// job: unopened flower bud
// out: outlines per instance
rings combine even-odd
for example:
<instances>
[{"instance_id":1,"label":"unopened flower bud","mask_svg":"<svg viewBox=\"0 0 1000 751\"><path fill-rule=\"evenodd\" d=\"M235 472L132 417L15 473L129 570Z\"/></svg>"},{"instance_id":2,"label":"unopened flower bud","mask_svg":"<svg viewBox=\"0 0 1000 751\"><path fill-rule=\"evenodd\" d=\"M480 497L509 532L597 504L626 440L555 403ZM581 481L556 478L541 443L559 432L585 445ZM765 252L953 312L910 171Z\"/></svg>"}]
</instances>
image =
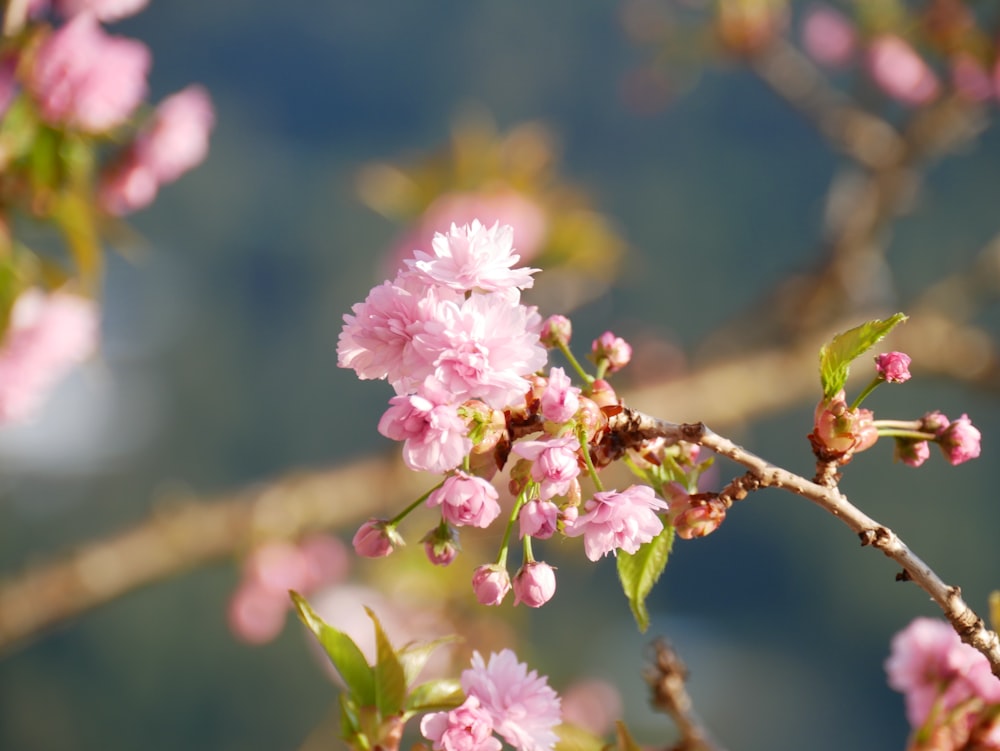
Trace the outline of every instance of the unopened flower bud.
<instances>
[{"instance_id":1,"label":"unopened flower bud","mask_svg":"<svg viewBox=\"0 0 1000 751\"><path fill-rule=\"evenodd\" d=\"M612 331L606 331L593 342L590 358L599 366L602 362L606 363L606 372L615 372L623 368L630 362L632 354L632 348L623 338L616 336Z\"/></svg>"},{"instance_id":2,"label":"unopened flower bud","mask_svg":"<svg viewBox=\"0 0 1000 751\"><path fill-rule=\"evenodd\" d=\"M590 397L598 406L603 407L620 404L615 391L608 381L601 379L597 379L591 385Z\"/></svg>"},{"instance_id":3,"label":"unopened flower bud","mask_svg":"<svg viewBox=\"0 0 1000 751\"><path fill-rule=\"evenodd\" d=\"M590 398L581 396L579 399L580 408L578 412L578 416L579 424L583 426L586 438L588 442L593 442L598 435L604 431L607 426L607 417L603 412L598 404Z\"/></svg>"},{"instance_id":4,"label":"unopened flower bud","mask_svg":"<svg viewBox=\"0 0 1000 751\"><path fill-rule=\"evenodd\" d=\"M904 353L895 351L876 356L875 360L877 372L881 378L890 383L902 383L910 379L911 375L909 371L909 366L911 362L911 358Z\"/></svg>"},{"instance_id":5,"label":"unopened flower bud","mask_svg":"<svg viewBox=\"0 0 1000 751\"><path fill-rule=\"evenodd\" d=\"M939 435L938 441L941 448L949 462L954 466L979 456L981 449L981 432L973 426L967 415L963 414L960 418L950 423Z\"/></svg>"},{"instance_id":6,"label":"unopened flower bud","mask_svg":"<svg viewBox=\"0 0 1000 751\"><path fill-rule=\"evenodd\" d=\"M549 601L554 595L556 587L556 581L553 567L544 562L532 561L524 564L514 577L513 586L515 597L514 605L522 603L530 607L537 608Z\"/></svg>"},{"instance_id":7,"label":"unopened flower bud","mask_svg":"<svg viewBox=\"0 0 1000 751\"><path fill-rule=\"evenodd\" d=\"M676 534L683 539L692 539L706 536L716 530L726 518L726 506L717 496L710 494L688 494L676 483L671 483L668 487L669 518L675 529Z\"/></svg>"},{"instance_id":8,"label":"unopened flower bud","mask_svg":"<svg viewBox=\"0 0 1000 751\"><path fill-rule=\"evenodd\" d=\"M440 566L448 566L454 561L461 549L458 530L448 524L441 524L429 531L421 540L424 544L426 555L432 564Z\"/></svg>"},{"instance_id":9,"label":"unopened flower bud","mask_svg":"<svg viewBox=\"0 0 1000 751\"><path fill-rule=\"evenodd\" d=\"M549 317L543 324L540 336L540 341L546 347L551 348L555 348L562 344L567 346L570 342L572 334L572 326L570 321L567 317L557 314Z\"/></svg>"},{"instance_id":10,"label":"unopened flower bud","mask_svg":"<svg viewBox=\"0 0 1000 751\"><path fill-rule=\"evenodd\" d=\"M512 587L509 574L505 567L495 564L478 566L473 575L472 586L477 600L481 605L495 606L501 604L506 595Z\"/></svg>"},{"instance_id":11,"label":"unopened flower bud","mask_svg":"<svg viewBox=\"0 0 1000 751\"><path fill-rule=\"evenodd\" d=\"M818 404L815 414L814 429L809 438L817 457L825 461L848 461L853 454L869 448L876 442L878 435L872 411L864 409L848 409L842 390L837 395Z\"/></svg>"},{"instance_id":12,"label":"unopened flower bud","mask_svg":"<svg viewBox=\"0 0 1000 751\"><path fill-rule=\"evenodd\" d=\"M921 422L920 430L938 435L949 426L951 422L949 418L940 411L934 411L925 414Z\"/></svg>"},{"instance_id":13,"label":"unopened flower bud","mask_svg":"<svg viewBox=\"0 0 1000 751\"><path fill-rule=\"evenodd\" d=\"M528 502L520 509L518 518L520 537L530 536L539 539L548 539L553 535L556 529L560 509L551 501L542 501L537 499Z\"/></svg>"},{"instance_id":14,"label":"unopened flower bud","mask_svg":"<svg viewBox=\"0 0 1000 751\"><path fill-rule=\"evenodd\" d=\"M460 407L459 414L468 424L468 436L473 442L473 453L486 453L492 451L500 440L506 435L506 421L503 411L492 408L480 400L469 400Z\"/></svg>"},{"instance_id":15,"label":"unopened flower bud","mask_svg":"<svg viewBox=\"0 0 1000 751\"><path fill-rule=\"evenodd\" d=\"M894 450L894 459L900 461L909 466L918 467L929 457L930 451L927 441L902 438L896 438Z\"/></svg>"},{"instance_id":16,"label":"unopened flower bud","mask_svg":"<svg viewBox=\"0 0 1000 751\"><path fill-rule=\"evenodd\" d=\"M375 558L388 556L395 548L404 544L403 539L392 525L388 521L371 518L362 524L352 540L352 544L357 554L363 557Z\"/></svg>"}]
</instances>

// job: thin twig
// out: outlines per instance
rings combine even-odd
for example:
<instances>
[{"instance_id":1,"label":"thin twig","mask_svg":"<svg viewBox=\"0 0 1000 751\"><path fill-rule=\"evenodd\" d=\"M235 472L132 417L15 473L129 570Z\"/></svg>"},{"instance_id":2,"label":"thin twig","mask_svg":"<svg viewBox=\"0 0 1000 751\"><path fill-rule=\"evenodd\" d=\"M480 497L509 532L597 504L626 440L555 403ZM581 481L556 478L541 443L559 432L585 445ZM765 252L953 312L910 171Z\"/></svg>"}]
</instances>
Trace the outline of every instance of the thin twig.
<instances>
[{"instance_id":1,"label":"thin twig","mask_svg":"<svg viewBox=\"0 0 1000 751\"><path fill-rule=\"evenodd\" d=\"M672 746L669 751L724 751L723 747L716 742L695 712L686 687L687 670L685 665L671 645L662 637L653 642L654 658L644 676L652 692L652 702L654 707L659 709L672 718L681 734L681 740Z\"/></svg>"},{"instance_id":2,"label":"thin twig","mask_svg":"<svg viewBox=\"0 0 1000 751\"><path fill-rule=\"evenodd\" d=\"M714 432L702 423L680 424L664 421L627 408L609 421L609 429L622 431L621 440L634 446L650 438L661 436L670 441L681 441L705 446L747 468L760 481L760 486L784 489L810 500L842 521L858 535L863 545L875 547L901 566L904 571L900 579L912 581L925 590L938 605L962 640L982 653L990 662L993 674L1000 678L1000 639L964 601L959 587L947 584L890 529L865 514L850 502L838 488L823 486L770 463Z\"/></svg>"}]
</instances>

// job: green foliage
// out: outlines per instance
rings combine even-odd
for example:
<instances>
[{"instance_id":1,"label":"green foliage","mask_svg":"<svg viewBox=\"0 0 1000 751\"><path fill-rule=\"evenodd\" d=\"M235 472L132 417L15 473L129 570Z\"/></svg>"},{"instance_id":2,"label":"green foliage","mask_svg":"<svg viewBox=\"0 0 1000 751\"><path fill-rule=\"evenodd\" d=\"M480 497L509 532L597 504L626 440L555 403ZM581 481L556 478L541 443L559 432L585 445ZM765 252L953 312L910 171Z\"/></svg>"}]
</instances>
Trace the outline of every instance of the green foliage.
<instances>
[{"instance_id":1,"label":"green foliage","mask_svg":"<svg viewBox=\"0 0 1000 751\"><path fill-rule=\"evenodd\" d=\"M884 337L898 324L906 320L907 316L902 313L898 313L885 320L873 320L834 336L832 340L820 349L820 374L824 398L829 399L843 389L848 377L850 363L868 350Z\"/></svg>"},{"instance_id":2,"label":"green foliage","mask_svg":"<svg viewBox=\"0 0 1000 751\"><path fill-rule=\"evenodd\" d=\"M407 716L420 712L449 710L461 705L465 698L458 679L437 679L415 686L406 702L405 708Z\"/></svg>"},{"instance_id":3,"label":"green foliage","mask_svg":"<svg viewBox=\"0 0 1000 751\"><path fill-rule=\"evenodd\" d=\"M640 631L645 632L649 625L649 615L645 605L646 598L665 568L674 538L674 528L666 524L660 534L648 543L643 544L635 554L629 554L619 550L617 558L617 568L622 587Z\"/></svg>"},{"instance_id":4,"label":"green foliage","mask_svg":"<svg viewBox=\"0 0 1000 751\"><path fill-rule=\"evenodd\" d=\"M559 738L555 746L555 751L602 751L607 745L603 740L589 731L573 724L563 723L556 728L556 732Z\"/></svg>"},{"instance_id":5,"label":"green foliage","mask_svg":"<svg viewBox=\"0 0 1000 751\"><path fill-rule=\"evenodd\" d=\"M402 708L406 695L406 679L403 666L387 637L379 621L371 609L364 607L373 622L376 640L376 664L374 668L375 686L375 703L380 715L386 717L398 713Z\"/></svg>"},{"instance_id":6,"label":"green foliage","mask_svg":"<svg viewBox=\"0 0 1000 751\"><path fill-rule=\"evenodd\" d=\"M404 669L406 685L413 685L416 679L425 666L429 658L436 649L447 644L459 641L459 636L447 636L428 642L414 642L406 645L398 651L398 657Z\"/></svg>"}]
</instances>

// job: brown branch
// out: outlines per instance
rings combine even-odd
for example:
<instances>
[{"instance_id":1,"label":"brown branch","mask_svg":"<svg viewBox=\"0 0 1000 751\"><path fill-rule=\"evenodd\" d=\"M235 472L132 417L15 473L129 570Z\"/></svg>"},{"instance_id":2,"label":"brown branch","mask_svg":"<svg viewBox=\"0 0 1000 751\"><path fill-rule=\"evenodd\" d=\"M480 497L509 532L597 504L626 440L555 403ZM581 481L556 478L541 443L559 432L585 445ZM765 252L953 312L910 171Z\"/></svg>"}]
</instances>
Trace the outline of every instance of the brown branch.
<instances>
[{"instance_id":1,"label":"brown branch","mask_svg":"<svg viewBox=\"0 0 1000 751\"><path fill-rule=\"evenodd\" d=\"M659 709L672 718L681 734L681 740L668 751L723 751L722 747L717 744L696 714L686 687L687 669L677 653L665 639L660 638L653 642L654 660L644 673L645 679L651 690L653 706Z\"/></svg>"},{"instance_id":2,"label":"brown branch","mask_svg":"<svg viewBox=\"0 0 1000 751\"><path fill-rule=\"evenodd\" d=\"M990 662L993 674L1000 678L1000 639L964 601L959 587L947 584L890 529L865 514L855 506L835 487L826 487L769 463L706 427L703 423L689 424L675 424L628 409L609 420L609 430L628 429L621 437L624 442L636 445L653 436L663 436L669 441L683 441L704 446L747 468L760 481L760 486L784 489L810 500L842 521L858 535L863 545L875 547L903 568L905 580L913 581L932 597L963 641L981 652Z\"/></svg>"}]
</instances>

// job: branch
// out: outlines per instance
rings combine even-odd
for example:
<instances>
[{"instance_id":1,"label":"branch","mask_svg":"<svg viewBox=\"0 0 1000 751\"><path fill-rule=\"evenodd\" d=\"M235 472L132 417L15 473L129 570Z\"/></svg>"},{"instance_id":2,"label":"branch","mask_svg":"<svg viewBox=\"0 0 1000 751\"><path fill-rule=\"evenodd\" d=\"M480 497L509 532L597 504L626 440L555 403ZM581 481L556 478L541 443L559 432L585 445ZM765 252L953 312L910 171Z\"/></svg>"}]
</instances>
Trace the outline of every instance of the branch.
<instances>
[{"instance_id":1,"label":"branch","mask_svg":"<svg viewBox=\"0 0 1000 751\"><path fill-rule=\"evenodd\" d=\"M609 420L609 430L620 431L620 437L626 445L637 445L647 439L661 436L672 442L682 441L705 446L747 468L759 487L782 488L810 500L842 521L860 537L862 545L874 547L902 566L903 572L896 578L914 582L928 593L941 609L962 640L979 651L989 660L993 674L1000 678L1000 639L964 601L959 587L948 585L891 530L865 514L855 506L835 487L826 487L771 464L727 439L715 433L702 423L678 424L669 422L626 408L623 412ZM724 500L730 503L741 496L737 493ZM748 483L744 480L740 485L745 489Z\"/></svg>"},{"instance_id":2,"label":"branch","mask_svg":"<svg viewBox=\"0 0 1000 751\"><path fill-rule=\"evenodd\" d=\"M671 717L677 726L681 734L680 742L671 747L670 751L724 751L715 741L693 710L691 698L686 689L687 669L677 653L664 639L660 638L653 642L654 658L653 663L645 672L644 676L653 694L652 699L653 706Z\"/></svg>"}]
</instances>

